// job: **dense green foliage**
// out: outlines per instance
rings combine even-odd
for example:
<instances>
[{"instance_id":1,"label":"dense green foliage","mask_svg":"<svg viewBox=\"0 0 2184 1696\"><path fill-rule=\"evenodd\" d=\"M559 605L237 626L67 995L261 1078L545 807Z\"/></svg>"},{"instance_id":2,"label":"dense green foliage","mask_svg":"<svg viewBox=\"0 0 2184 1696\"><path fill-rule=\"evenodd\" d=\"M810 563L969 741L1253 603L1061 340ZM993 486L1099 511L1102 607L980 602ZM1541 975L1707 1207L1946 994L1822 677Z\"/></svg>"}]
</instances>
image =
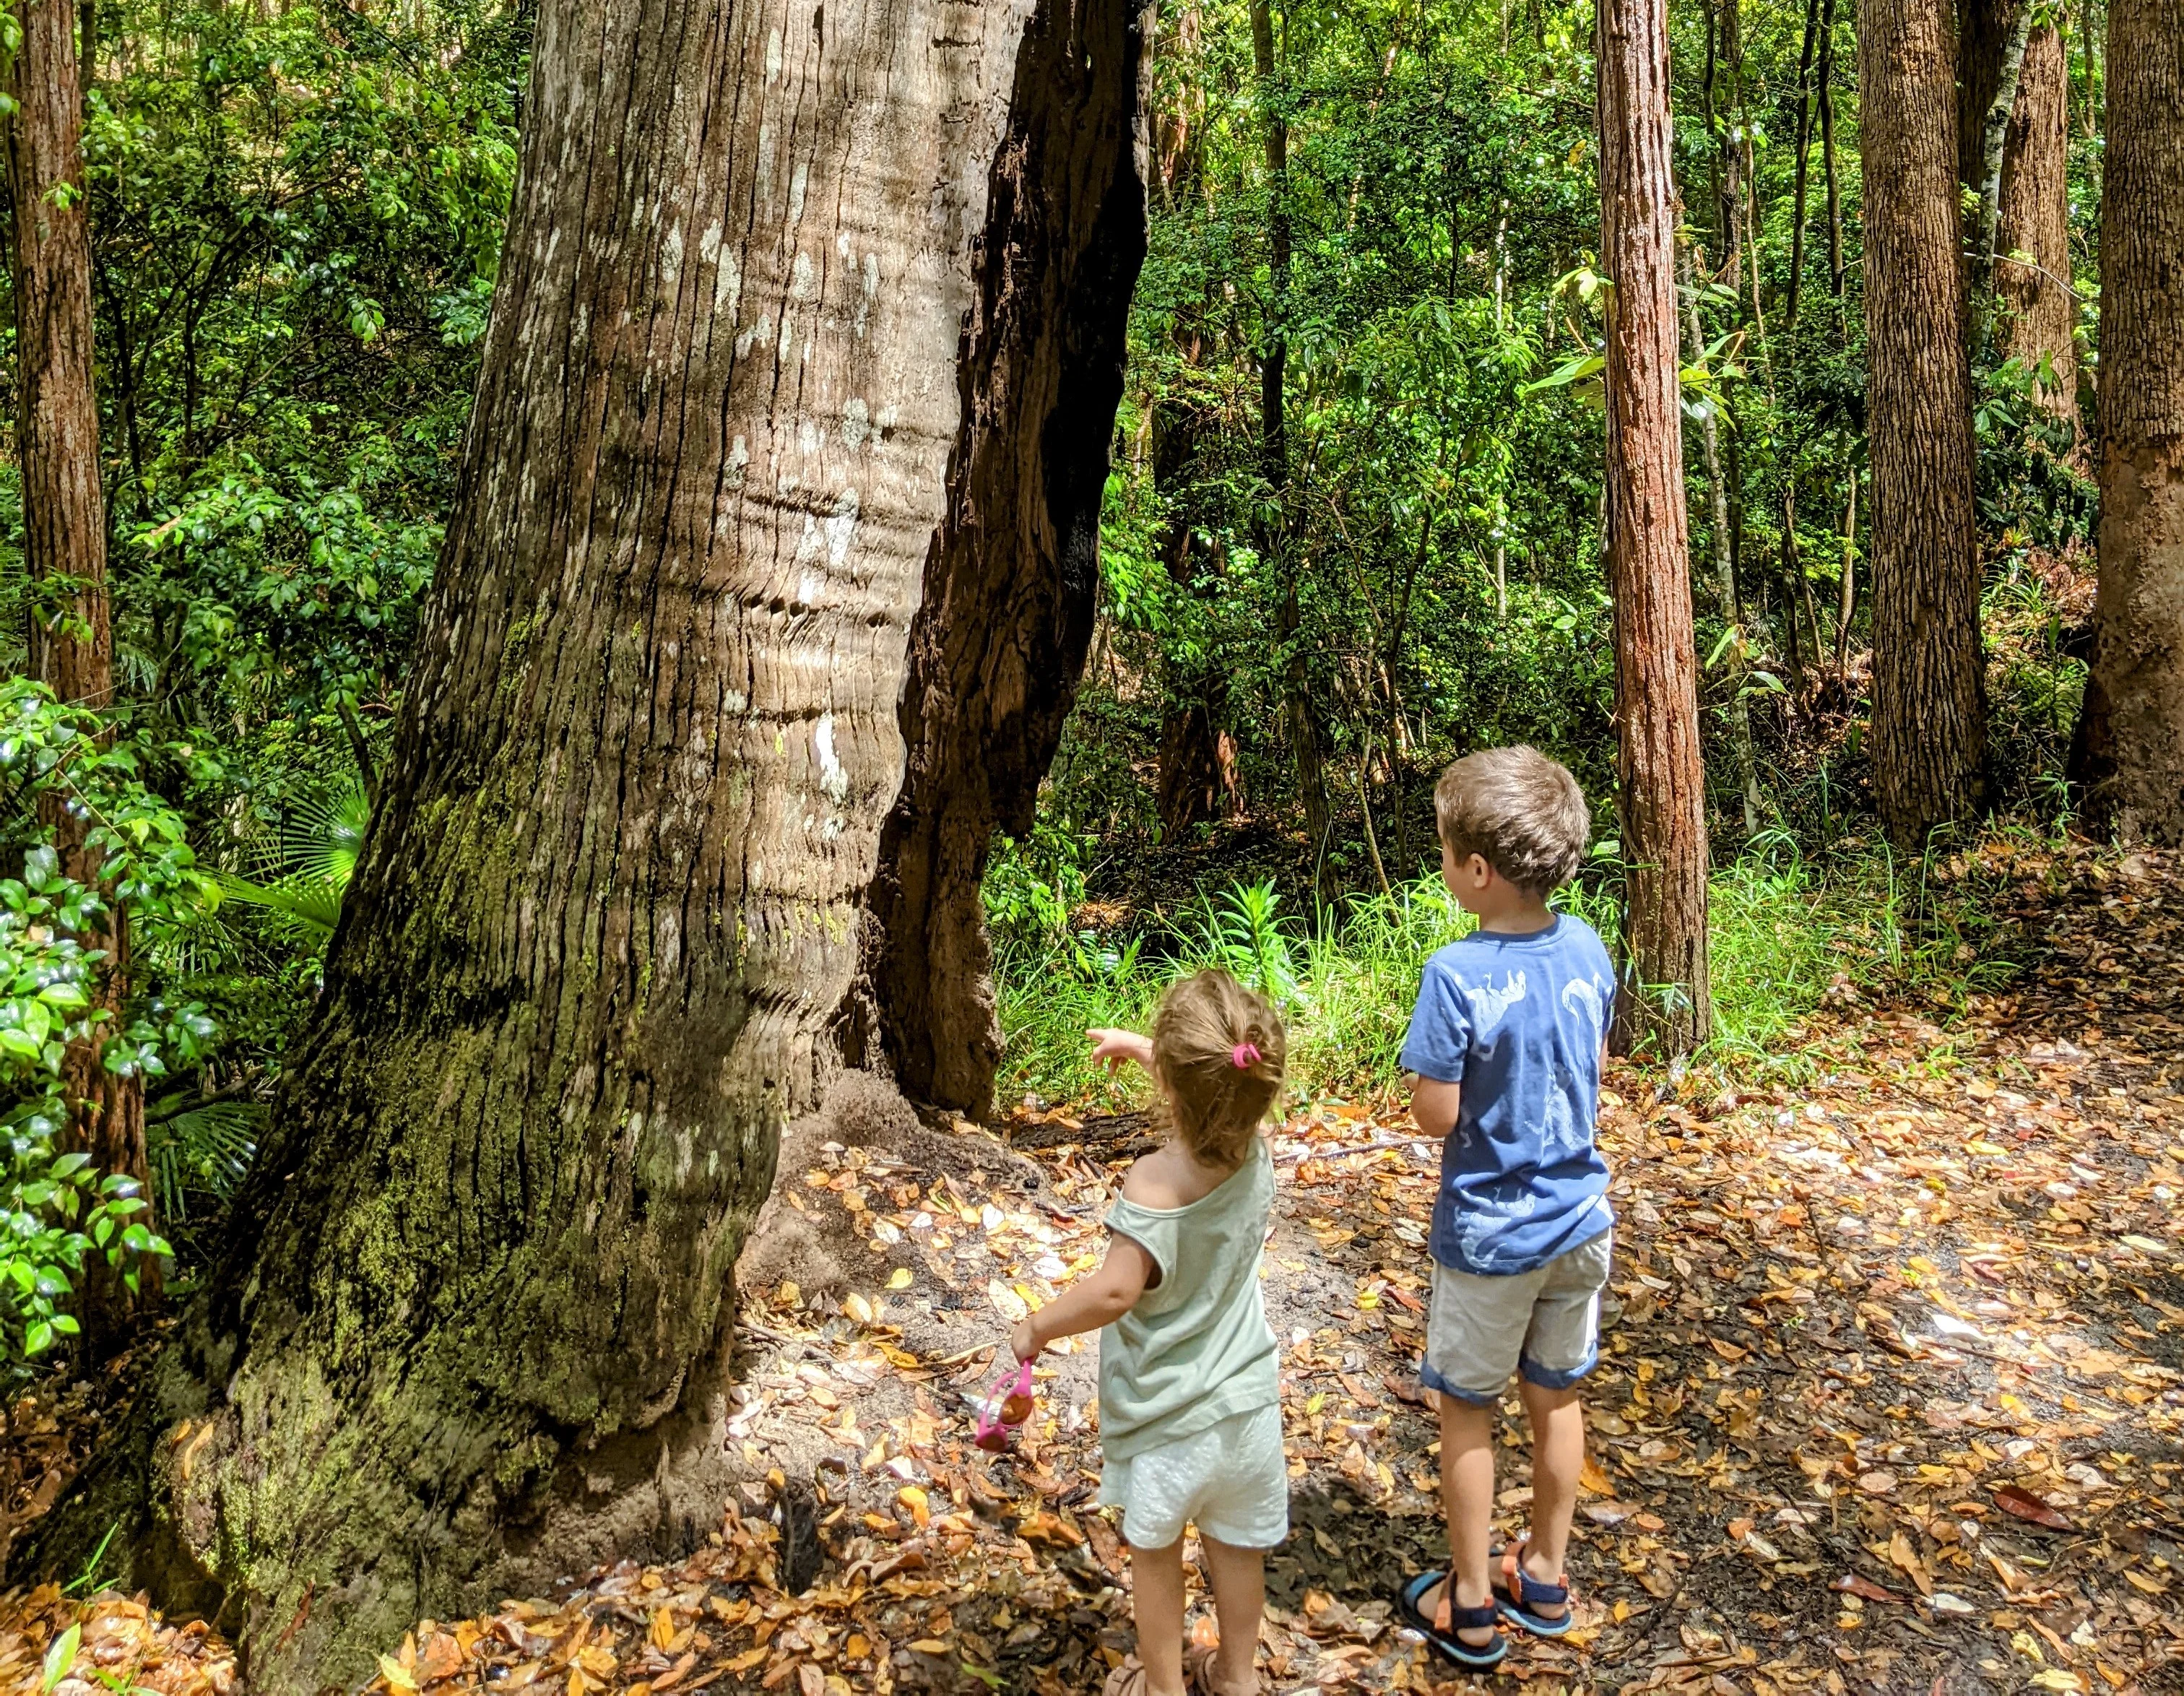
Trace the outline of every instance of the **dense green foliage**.
<instances>
[{"instance_id":1,"label":"dense green foliage","mask_svg":"<svg viewBox=\"0 0 2184 1696\"><path fill-rule=\"evenodd\" d=\"M1522 739L1567 760L1594 801L1599 848L1570 901L1614 930L1611 619L1600 564L1602 315L1590 7L1566 0L1302 0L1273 9L1263 72L1245 0L1175 0L1158 14L1151 230L1106 517L1102 605L1089 672L1033 838L999 856L988 890L1002 946L1007 1091L1089 1089L1075 1035L1084 1022L1136 1016L1178 964L1218 958L1278 987L1297 1019L1299 1076L1345 1089L1384 1083L1419 958L1454 923L1431 882L1430 780L1452 754ZM95 894L56 879L37 795L98 806L139 937L118 1064L143 1067L159 1218L187 1252L238 1180L337 918L448 508L511 183L530 9L497 0L304 0L250 7L110 0L97 7L86 137L118 700L98 717L18 681L0 704L9 795L0 893L0 1080L11 1137L8 1348L47 1342L82 1257L128 1238L132 1197L55 1152L57 1043L83 1024L83 962L67 934ZM1958 968L1964 937L1869 840L1863 761L1865 614L1836 627L1865 427L1852 6L1836 6L1832 52L1808 37L1820 7L1747 6L1734 59L1718 0L1679 0L1673 14L1678 143L1700 330L1685 377L1708 753L1715 801L1723 1054L1757 1062L1839 979ZM2020 369L1981 364L1981 490L1999 792L2052 824L2081 678L2090 488ZM2096 322L2098 9L2070 12L2075 250L2087 349ZM20 673L31 622L51 616L22 572L13 466L0 467L0 646ZM1207 816L1162 823L1160 767L1192 747L1234 778ZM1736 700L1755 717L1767 817L1746 840L1726 737ZM1719 428L1736 593L1719 594L1698 426ZM1334 823L1311 840L1284 696L1309 713ZM1723 168L1748 146L1753 233L1732 268L1724 258ZM1831 70L1842 242L1838 295L1814 89ZM1801 134L1808 178L1800 315L1786 325ZM1270 450L1262 371L1277 343L1286 358L1279 464ZM1277 177L1267 140L1278 120L1288 149Z\"/></svg>"}]
</instances>

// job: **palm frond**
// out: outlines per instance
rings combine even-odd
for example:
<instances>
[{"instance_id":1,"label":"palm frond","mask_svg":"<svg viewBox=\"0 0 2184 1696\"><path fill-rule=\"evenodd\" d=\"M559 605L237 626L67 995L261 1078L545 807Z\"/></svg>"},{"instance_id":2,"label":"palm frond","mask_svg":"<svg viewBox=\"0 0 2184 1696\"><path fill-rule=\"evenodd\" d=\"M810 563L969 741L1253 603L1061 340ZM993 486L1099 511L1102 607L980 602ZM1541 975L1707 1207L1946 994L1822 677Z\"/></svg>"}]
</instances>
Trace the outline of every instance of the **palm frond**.
<instances>
[{"instance_id":1,"label":"palm frond","mask_svg":"<svg viewBox=\"0 0 2184 1696\"><path fill-rule=\"evenodd\" d=\"M188 1219L190 1194L209 1195L223 1203L231 1199L248 1172L267 1116L267 1107L254 1101L197 1101L191 1091L175 1091L146 1103L146 1141L157 1204L163 1217L177 1220Z\"/></svg>"}]
</instances>

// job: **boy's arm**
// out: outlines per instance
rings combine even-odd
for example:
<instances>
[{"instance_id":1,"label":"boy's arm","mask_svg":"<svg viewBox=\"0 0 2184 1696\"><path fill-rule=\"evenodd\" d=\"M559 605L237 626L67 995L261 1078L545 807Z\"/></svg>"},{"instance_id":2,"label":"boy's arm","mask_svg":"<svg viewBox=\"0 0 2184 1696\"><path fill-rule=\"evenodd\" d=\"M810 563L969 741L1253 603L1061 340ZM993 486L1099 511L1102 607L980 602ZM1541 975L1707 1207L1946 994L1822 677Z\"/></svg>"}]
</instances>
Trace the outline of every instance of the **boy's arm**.
<instances>
[{"instance_id":1,"label":"boy's arm","mask_svg":"<svg viewBox=\"0 0 2184 1696\"><path fill-rule=\"evenodd\" d=\"M1128 1236L1117 1234L1101 1265L1072 1286L1058 1297L1013 1327L1010 1346L1020 1361L1032 1359L1056 1339L1105 1327L1130 1311L1144 1293L1156 1268L1146 1249Z\"/></svg>"},{"instance_id":2,"label":"boy's arm","mask_svg":"<svg viewBox=\"0 0 2184 1696\"><path fill-rule=\"evenodd\" d=\"M1411 1101L1412 1115L1417 1128L1425 1135L1439 1141L1446 1139L1457 1124L1461 1096L1461 1085L1457 1083L1419 1077L1414 1082Z\"/></svg>"}]
</instances>

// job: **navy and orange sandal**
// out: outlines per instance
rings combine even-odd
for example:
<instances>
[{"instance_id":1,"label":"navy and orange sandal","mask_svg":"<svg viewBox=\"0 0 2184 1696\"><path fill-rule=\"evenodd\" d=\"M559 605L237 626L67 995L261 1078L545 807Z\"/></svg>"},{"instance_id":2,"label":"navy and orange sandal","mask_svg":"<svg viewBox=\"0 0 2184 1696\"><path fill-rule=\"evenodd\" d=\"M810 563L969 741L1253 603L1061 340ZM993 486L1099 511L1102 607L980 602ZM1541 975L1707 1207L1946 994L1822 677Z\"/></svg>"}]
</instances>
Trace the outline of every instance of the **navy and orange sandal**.
<instances>
[{"instance_id":1,"label":"navy and orange sandal","mask_svg":"<svg viewBox=\"0 0 2184 1696\"><path fill-rule=\"evenodd\" d=\"M1493 1601L1502 1618L1531 1635L1551 1639L1565 1636L1573 1627L1574 1617L1566 1573L1557 1583L1547 1584L1534 1579L1524 1569L1521 1559L1527 1543L1523 1542L1495 1552L1500 1564L1500 1573L1492 1582ZM1533 1610L1539 1604L1563 1606L1563 1612L1555 1617L1542 1616Z\"/></svg>"},{"instance_id":2,"label":"navy and orange sandal","mask_svg":"<svg viewBox=\"0 0 2184 1696\"><path fill-rule=\"evenodd\" d=\"M1421 1598L1436 1586L1448 1581L1449 1574L1429 1570L1413 1578L1399 1591L1395 1599L1401 1621L1424 1638L1442 1656L1464 1670L1481 1672L1498 1666L1509 1653L1507 1640L1498 1632L1485 1645L1467 1644L1457 1633L1462 1630L1496 1628L1500 1622L1499 1611L1494 1601L1476 1608L1457 1607L1450 1598L1449 1624L1445 1632L1420 1607Z\"/></svg>"}]
</instances>

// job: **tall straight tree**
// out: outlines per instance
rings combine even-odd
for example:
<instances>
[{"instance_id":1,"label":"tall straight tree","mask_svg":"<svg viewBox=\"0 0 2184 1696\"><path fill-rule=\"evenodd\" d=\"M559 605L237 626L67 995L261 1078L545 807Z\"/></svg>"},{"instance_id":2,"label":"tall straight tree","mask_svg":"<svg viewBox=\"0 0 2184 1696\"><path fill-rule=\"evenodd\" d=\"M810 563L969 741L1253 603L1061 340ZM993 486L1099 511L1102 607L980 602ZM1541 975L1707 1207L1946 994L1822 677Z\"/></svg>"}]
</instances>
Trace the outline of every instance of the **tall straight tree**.
<instances>
[{"instance_id":1,"label":"tall straight tree","mask_svg":"<svg viewBox=\"0 0 2184 1696\"><path fill-rule=\"evenodd\" d=\"M1876 795L1885 827L1901 845L1919 847L1935 826L1972 814L1982 800L1985 738L1979 566L1974 505L1974 450L1959 227L1955 59L1948 0L1861 0L1858 33L1864 193L1875 680L1873 754Z\"/></svg>"},{"instance_id":2,"label":"tall straight tree","mask_svg":"<svg viewBox=\"0 0 2184 1696\"><path fill-rule=\"evenodd\" d=\"M1265 343L1261 357L1261 467L1272 494L1272 511L1255 526L1259 547L1282 581L1274 633L1288 651L1284 667L1284 730L1291 747L1301 806L1318 873L1323 879L1329 816L1317 719L1311 707L1305 656L1300 643L1301 620L1296 573L1299 567L1288 546L1292 527L1288 512L1290 466L1285 397L1292 242L1288 163L1288 133L1270 0L1250 0L1250 18L1268 182L1270 291Z\"/></svg>"},{"instance_id":3,"label":"tall straight tree","mask_svg":"<svg viewBox=\"0 0 2184 1696\"><path fill-rule=\"evenodd\" d=\"M2184 844L2184 15L2171 0L2110 0L2102 241L2103 274L2099 479L2102 497L2095 645L2075 762L2094 821L2126 838Z\"/></svg>"},{"instance_id":4,"label":"tall straight tree","mask_svg":"<svg viewBox=\"0 0 2184 1696\"><path fill-rule=\"evenodd\" d=\"M1144 230L1138 15L1118 0L961 8L941 0L853 0L848 6L546 0L538 18L520 169L457 498L377 809L307 1029L221 1264L159 1365L133 1424L31 1559L113 1537L129 1582L240 1633L256 1692L354 1685L418 1615L452 1617L615 1550L687 1548L718 1521L738 1243L768 1186L783 1122L819 1108L849 1059L890 1056L961 1088L991 1015L972 900L995 818L1025 820L1089 641L1100 501Z\"/></svg>"},{"instance_id":5,"label":"tall straight tree","mask_svg":"<svg viewBox=\"0 0 2184 1696\"><path fill-rule=\"evenodd\" d=\"M18 461L21 477L25 566L34 589L30 665L61 701L103 710L113 701L113 656L94 377L92 278L81 137L82 103L75 8L65 0L23 0L15 11L21 42L6 68L5 89L15 109L5 124L16 335ZM101 1171L148 1180L142 1074L109 1072L99 1036L70 1046L63 1082L74 1116L69 1136ZM133 1290L120 1271L98 1258L88 1262L77 1308L86 1353L97 1359L111 1353L128 1338L139 1308L158 1298L158 1262L147 1262ZM101 956L92 1004L111 1029L121 1022L128 984L129 938L125 912L109 890L103 918L78 940ZM41 799L42 823L51 831L65 874L90 889L102 884L98 854L86 843L90 822L55 793Z\"/></svg>"},{"instance_id":6,"label":"tall straight tree","mask_svg":"<svg viewBox=\"0 0 2184 1696\"><path fill-rule=\"evenodd\" d=\"M2036 404L2075 427L2079 420L2068 187L2068 56L2060 23L2039 0L1961 0L1958 10L1959 178L1977 206L1970 235L1975 326L1981 328L1993 314L1995 350L2034 371L2048 370L2054 378L2035 391Z\"/></svg>"},{"instance_id":7,"label":"tall straight tree","mask_svg":"<svg viewBox=\"0 0 2184 1696\"><path fill-rule=\"evenodd\" d=\"M1626 864L1625 966L1640 991L1628 998L1624 1038L1648 1036L1667 1054L1689 1053L1711 1032L1707 931L1708 842L1698 715L1679 386L1679 326L1666 0L1598 0L1598 106L1602 152L1602 252L1612 282L1605 356L1607 547L1613 608L1621 844Z\"/></svg>"},{"instance_id":8,"label":"tall straight tree","mask_svg":"<svg viewBox=\"0 0 2184 1696\"><path fill-rule=\"evenodd\" d=\"M1998 332L2001 351L2034 373L2053 373L2035 389L2036 404L2076 430L2079 427L2077 318L2070 232L2067 51L2063 31L2053 21L2035 27L2029 39L2006 141L1999 193L1995 285L2003 319Z\"/></svg>"}]
</instances>

